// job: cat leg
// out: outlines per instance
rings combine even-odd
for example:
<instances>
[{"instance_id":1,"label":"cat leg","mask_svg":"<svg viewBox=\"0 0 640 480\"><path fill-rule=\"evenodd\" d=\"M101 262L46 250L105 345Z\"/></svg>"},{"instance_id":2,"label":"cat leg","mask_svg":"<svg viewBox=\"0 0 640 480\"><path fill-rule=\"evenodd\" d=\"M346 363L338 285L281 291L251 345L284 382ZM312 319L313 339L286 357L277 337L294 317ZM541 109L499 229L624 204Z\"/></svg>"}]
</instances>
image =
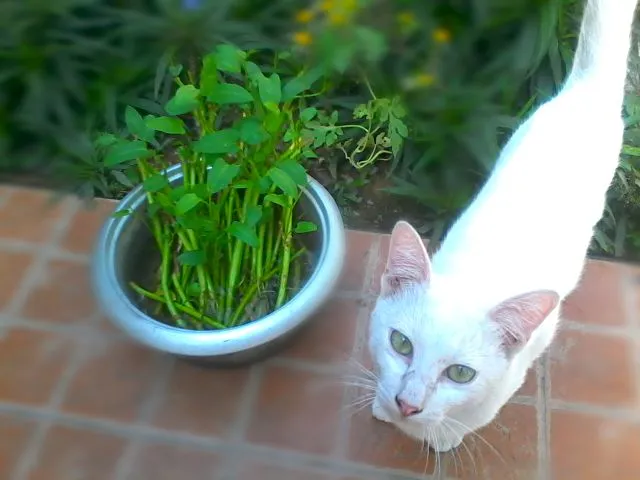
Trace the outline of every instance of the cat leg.
<instances>
[{"instance_id":1,"label":"cat leg","mask_svg":"<svg viewBox=\"0 0 640 480\"><path fill-rule=\"evenodd\" d=\"M376 396L373 402L372 407L372 413L373 417L380 421L387 423L393 423L392 419L385 409L381 405L378 396Z\"/></svg>"}]
</instances>

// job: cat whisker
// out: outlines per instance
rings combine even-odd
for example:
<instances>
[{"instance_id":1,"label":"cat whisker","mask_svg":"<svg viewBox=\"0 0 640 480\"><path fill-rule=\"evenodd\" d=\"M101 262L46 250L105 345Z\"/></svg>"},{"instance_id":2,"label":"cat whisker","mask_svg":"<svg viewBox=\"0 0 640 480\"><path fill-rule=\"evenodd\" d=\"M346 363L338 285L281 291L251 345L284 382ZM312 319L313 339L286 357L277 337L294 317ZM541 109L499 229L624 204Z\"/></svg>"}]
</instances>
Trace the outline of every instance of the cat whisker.
<instances>
[{"instance_id":1,"label":"cat whisker","mask_svg":"<svg viewBox=\"0 0 640 480\"><path fill-rule=\"evenodd\" d=\"M450 421L450 420L447 416L443 421L443 425L451 431L454 435L458 435L463 434L463 437L460 446L464 448L472 464L473 469L474 477L478 475L478 471L476 461L469 448L465 443L464 434L466 432L459 432L455 430L454 425ZM459 461L464 474L464 464L461 452L456 448L453 453L458 455ZM457 475L457 469L456 472Z\"/></svg>"},{"instance_id":2,"label":"cat whisker","mask_svg":"<svg viewBox=\"0 0 640 480\"><path fill-rule=\"evenodd\" d=\"M377 383L379 380L378 376L374 372L363 365L360 361L353 357L350 357L349 362L351 365L355 367L368 378Z\"/></svg>"},{"instance_id":3,"label":"cat whisker","mask_svg":"<svg viewBox=\"0 0 640 480\"><path fill-rule=\"evenodd\" d=\"M508 463L504 458L493 445L492 445L480 434L467 427L464 423L452 418L448 419L456 423L475 438L480 441L490 449L492 453L494 453L506 466Z\"/></svg>"},{"instance_id":4,"label":"cat whisker","mask_svg":"<svg viewBox=\"0 0 640 480\"><path fill-rule=\"evenodd\" d=\"M365 393L365 394L355 399L342 407L342 411L352 416L358 413L372 404L375 399L375 394L369 393ZM349 410L353 409L353 411Z\"/></svg>"}]
</instances>

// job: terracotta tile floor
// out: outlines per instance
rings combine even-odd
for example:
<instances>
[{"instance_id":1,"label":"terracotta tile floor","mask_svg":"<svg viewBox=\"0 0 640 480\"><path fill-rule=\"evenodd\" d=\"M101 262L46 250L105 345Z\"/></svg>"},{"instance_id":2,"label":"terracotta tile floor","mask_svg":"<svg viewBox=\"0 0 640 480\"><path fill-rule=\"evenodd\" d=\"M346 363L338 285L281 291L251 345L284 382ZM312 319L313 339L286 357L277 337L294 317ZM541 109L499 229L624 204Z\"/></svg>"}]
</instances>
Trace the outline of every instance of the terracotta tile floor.
<instances>
[{"instance_id":1,"label":"terracotta tile floor","mask_svg":"<svg viewBox=\"0 0 640 480\"><path fill-rule=\"evenodd\" d=\"M365 362L365 329L388 237L350 231L348 263L338 295L297 342L277 357L253 367L230 370L202 369L132 344L105 320L94 304L87 279L89 253L95 234L113 204L104 201L91 211L75 200L65 199L48 208L49 193L0 186L0 480L364 480L436 478L451 479L629 480L640 479L640 269L624 264L589 262L581 289L565 304L565 324L554 346L531 373L525 385L496 421L455 453L436 457L388 426L372 420L369 410L352 407L360 394L342 382L352 356Z\"/></svg>"}]
</instances>

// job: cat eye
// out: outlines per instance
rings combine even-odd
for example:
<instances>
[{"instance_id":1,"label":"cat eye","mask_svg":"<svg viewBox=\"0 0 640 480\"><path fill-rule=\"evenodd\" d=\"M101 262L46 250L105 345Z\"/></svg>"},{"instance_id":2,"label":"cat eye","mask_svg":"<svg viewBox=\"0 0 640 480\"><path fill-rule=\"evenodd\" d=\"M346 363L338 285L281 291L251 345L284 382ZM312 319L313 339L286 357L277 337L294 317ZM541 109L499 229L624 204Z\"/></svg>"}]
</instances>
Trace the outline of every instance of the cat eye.
<instances>
[{"instance_id":1,"label":"cat eye","mask_svg":"<svg viewBox=\"0 0 640 480\"><path fill-rule=\"evenodd\" d=\"M477 372L473 368L463 365L450 365L445 371L445 375L452 381L459 384L465 384L471 382L476 376Z\"/></svg>"},{"instance_id":2,"label":"cat eye","mask_svg":"<svg viewBox=\"0 0 640 480\"><path fill-rule=\"evenodd\" d=\"M390 342L393 349L399 354L408 357L412 355L413 351L413 346L411 342L405 335L400 332L396 330L392 330L390 337Z\"/></svg>"}]
</instances>

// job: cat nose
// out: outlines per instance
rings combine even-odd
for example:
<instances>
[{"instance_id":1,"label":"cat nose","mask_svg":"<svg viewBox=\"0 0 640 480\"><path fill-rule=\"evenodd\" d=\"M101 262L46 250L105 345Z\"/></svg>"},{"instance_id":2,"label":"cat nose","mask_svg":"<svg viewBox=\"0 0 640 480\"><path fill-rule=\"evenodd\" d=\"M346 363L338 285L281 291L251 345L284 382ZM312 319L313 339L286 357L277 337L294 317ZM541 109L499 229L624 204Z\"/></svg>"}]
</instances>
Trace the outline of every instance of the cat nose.
<instances>
[{"instance_id":1,"label":"cat nose","mask_svg":"<svg viewBox=\"0 0 640 480\"><path fill-rule=\"evenodd\" d=\"M413 416L422 412L421 408L411 405L403 400L402 400L396 395L395 400L397 405L402 415L405 417Z\"/></svg>"}]
</instances>

